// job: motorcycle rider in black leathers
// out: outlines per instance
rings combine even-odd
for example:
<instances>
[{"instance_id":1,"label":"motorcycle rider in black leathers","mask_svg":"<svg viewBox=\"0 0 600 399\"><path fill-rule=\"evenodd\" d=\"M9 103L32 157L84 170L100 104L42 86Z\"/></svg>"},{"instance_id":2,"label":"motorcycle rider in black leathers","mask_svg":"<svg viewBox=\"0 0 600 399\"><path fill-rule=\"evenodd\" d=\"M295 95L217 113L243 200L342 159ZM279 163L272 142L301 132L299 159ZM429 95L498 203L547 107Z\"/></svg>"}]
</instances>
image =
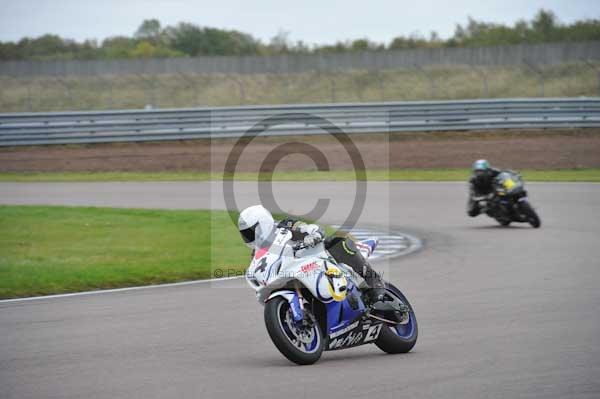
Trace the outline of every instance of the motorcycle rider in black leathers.
<instances>
[{"instance_id":1,"label":"motorcycle rider in black leathers","mask_svg":"<svg viewBox=\"0 0 600 399\"><path fill-rule=\"evenodd\" d=\"M469 216L474 217L480 214L481 210L476 199L482 197L487 197L488 200L494 196L494 180L501 171L491 167L488 161L484 159L474 161L472 168L472 175L469 181L469 198L467 208L467 212Z\"/></svg>"},{"instance_id":2,"label":"motorcycle rider in black leathers","mask_svg":"<svg viewBox=\"0 0 600 399\"><path fill-rule=\"evenodd\" d=\"M364 279L367 287L363 287L363 294L366 301L373 309L384 312L399 311L386 301L386 290L382 279L374 270L358 249L351 237L332 236L326 238L322 228L314 224L308 224L295 219L285 219L276 224L269 211L260 205L256 205L241 211L238 223L238 228L246 244L253 248L255 240L265 240L274 228L285 228L291 231L293 241L302 242L308 246L314 246L323 241L326 249L337 262L346 264Z\"/></svg>"}]
</instances>

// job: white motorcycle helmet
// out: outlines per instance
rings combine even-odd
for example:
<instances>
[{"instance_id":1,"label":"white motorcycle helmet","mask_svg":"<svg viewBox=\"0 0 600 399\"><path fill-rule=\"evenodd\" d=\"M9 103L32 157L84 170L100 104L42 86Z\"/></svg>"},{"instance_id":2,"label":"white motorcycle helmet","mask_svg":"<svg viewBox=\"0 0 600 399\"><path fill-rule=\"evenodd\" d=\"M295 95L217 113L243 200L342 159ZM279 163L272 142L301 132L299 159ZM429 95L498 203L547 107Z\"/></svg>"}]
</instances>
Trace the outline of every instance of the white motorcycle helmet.
<instances>
[{"instance_id":1,"label":"white motorcycle helmet","mask_svg":"<svg viewBox=\"0 0 600 399\"><path fill-rule=\"evenodd\" d=\"M261 205L256 205L244 209L240 214L238 221L238 228L242 237L242 238L248 247L253 248L257 243L259 244L267 239L269 235L275 226L275 222L270 212Z\"/></svg>"}]
</instances>

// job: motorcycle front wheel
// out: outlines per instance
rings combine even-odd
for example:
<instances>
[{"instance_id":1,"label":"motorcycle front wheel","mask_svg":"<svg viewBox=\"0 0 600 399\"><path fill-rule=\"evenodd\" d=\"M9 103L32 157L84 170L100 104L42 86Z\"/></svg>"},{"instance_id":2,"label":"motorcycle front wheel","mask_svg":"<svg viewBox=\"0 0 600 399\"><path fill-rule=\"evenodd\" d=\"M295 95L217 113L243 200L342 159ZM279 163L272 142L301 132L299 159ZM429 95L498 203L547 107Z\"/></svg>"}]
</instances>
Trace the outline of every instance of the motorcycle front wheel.
<instances>
[{"instance_id":1,"label":"motorcycle front wheel","mask_svg":"<svg viewBox=\"0 0 600 399\"><path fill-rule=\"evenodd\" d=\"M535 228L539 228L541 225L541 221L539 217L533 208L529 203L528 201L524 200L523 200L519 202L519 206L521 211L526 217L531 226Z\"/></svg>"},{"instance_id":2,"label":"motorcycle front wheel","mask_svg":"<svg viewBox=\"0 0 600 399\"><path fill-rule=\"evenodd\" d=\"M500 225L505 227L510 225L511 221L511 220L497 218L496 220L497 220Z\"/></svg>"},{"instance_id":3,"label":"motorcycle front wheel","mask_svg":"<svg viewBox=\"0 0 600 399\"><path fill-rule=\"evenodd\" d=\"M268 301L265 305L264 312L265 324L270 337L277 348L286 358L295 363L301 365L307 365L312 364L319 360L324 348L324 341L322 332L320 327L314 316L307 307L305 310L305 321L299 323L294 321L289 303L285 298L278 296Z\"/></svg>"}]
</instances>

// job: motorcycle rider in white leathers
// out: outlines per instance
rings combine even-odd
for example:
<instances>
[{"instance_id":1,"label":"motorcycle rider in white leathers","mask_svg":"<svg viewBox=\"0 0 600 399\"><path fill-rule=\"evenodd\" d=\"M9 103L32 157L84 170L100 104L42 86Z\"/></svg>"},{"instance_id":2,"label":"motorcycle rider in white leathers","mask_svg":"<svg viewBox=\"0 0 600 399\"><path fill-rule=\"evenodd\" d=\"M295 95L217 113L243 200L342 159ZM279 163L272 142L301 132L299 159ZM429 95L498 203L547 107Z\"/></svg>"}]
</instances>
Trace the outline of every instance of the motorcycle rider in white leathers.
<instances>
[{"instance_id":1,"label":"motorcycle rider in white leathers","mask_svg":"<svg viewBox=\"0 0 600 399\"><path fill-rule=\"evenodd\" d=\"M364 279L367 286L364 290L364 296L368 304L372 305L378 302L380 308L385 297L385 287L381 278L372 268L357 248L353 240L348 237L326 237L322 228L314 224L307 224L298 220L288 219L276 223L270 212L261 205L256 205L244 209L240 214L238 221L238 228L245 243L254 250L261 242L266 242L275 228L286 228L292 232L292 240L298 242L302 241L306 246L314 246L323 241L326 249L337 262L343 263L349 266Z\"/></svg>"}]
</instances>

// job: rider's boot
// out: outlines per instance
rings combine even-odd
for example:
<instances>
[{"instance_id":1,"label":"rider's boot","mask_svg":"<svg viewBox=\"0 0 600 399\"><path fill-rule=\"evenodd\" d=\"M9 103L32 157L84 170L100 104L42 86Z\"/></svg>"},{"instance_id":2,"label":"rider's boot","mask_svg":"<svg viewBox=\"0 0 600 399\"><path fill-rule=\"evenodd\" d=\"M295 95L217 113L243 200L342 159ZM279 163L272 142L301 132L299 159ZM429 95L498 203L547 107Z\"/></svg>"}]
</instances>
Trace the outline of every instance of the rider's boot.
<instances>
[{"instance_id":1,"label":"rider's boot","mask_svg":"<svg viewBox=\"0 0 600 399\"><path fill-rule=\"evenodd\" d=\"M405 315L408 309L401 303L388 294L382 279L375 271L362 255L353 240L348 237L328 237L325 241L325 246L329 252L337 262L343 263L349 266L364 279L364 283L359 287L363 294L363 299L368 307L370 314L376 317L394 322L398 322L401 313Z\"/></svg>"},{"instance_id":2,"label":"rider's boot","mask_svg":"<svg viewBox=\"0 0 600 399\"><path fill-rule=\"evenodd\" d=\"M363 276L365 280L366 286L363 290L363 296L366 306L368 306L370 315L383 320L399 323L405 320L409 308L395 298L387 294L384 282L381 278L372 268L369 263L365 261L364 268L365 272Z\"/></svg>"},{"instance_id":3,"label":"rider's boot","mask_svg":"<svg viewBox=\"0 0 600 399\"><path fill-rule=\"evenodd\" d=\"M473 217L475 217L480 214L480 209L476 201L474 201L471 197L468 202L467 208L467 212L468 216Z\"/></svg>"}]
</instances>

